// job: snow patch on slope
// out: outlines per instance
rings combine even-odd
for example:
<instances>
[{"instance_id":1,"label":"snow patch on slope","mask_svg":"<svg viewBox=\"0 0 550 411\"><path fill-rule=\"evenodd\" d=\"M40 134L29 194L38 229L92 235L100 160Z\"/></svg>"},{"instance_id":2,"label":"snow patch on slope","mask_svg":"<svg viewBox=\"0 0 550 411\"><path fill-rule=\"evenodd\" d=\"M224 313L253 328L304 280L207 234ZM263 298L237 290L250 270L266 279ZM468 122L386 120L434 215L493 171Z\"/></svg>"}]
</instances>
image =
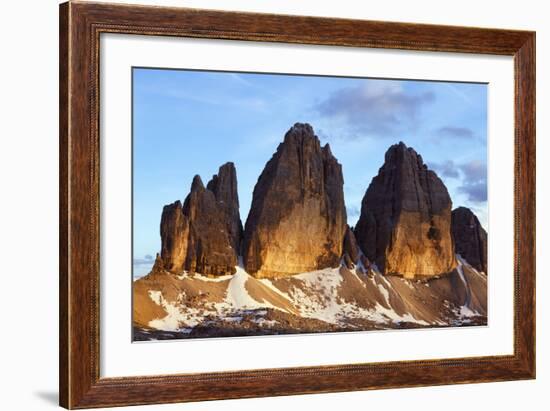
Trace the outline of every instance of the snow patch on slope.
<instances>
[{"instance_id":1,"label":"snow patch on slope","mask_svg":"<svg viewBox=\"0 0 550 411\"><path fill-rule=\"evenodd\" d=\"M284 292L279 289L268 279L261 279L257 281L259 281L268 288L275 293L279 295L284 298L290 302L292 302L292 300L287 293Z\"/></svg>"},{"instance_id":2,"label":"snow patch on slope","mask_svg":"<svg viewBox=\"0 0 550 411\"><path fill-rule=\"evenodd\" d=\"M408 313L401 315L397 314L393 309L387 309L377 303L377 304L374 310L376 314L382 315L394 323L409 322L427 326L431 324L423 320L416 319L412 314ZM382 320L381 322L388 322Z\"/></svg>"},{"instance_id":3,"label":"snow patch on slope","mask_svg":"<svg viewBox=\"0 0 550 411\"><path fill-rule=\"evenodd\" d=\"M241 264L237 266L235 275L212 278L197 274L190 275L184 272L180 280L187 278L207 282L227 282L227 289L223 302L213 303L206 303L198 307L188 306L185 293L181 293L175 301L166 301L160 291L149 290L149 296L154 303L162 307L168 314L163 318L150 321L149 326L161 330L185 331L212 318L228 322L241 322L244 316L252 312L259 317L253 320L259 324L269 326L274 323L262 317L267 315L267 309L274 309L289 312L282 307L275 306L263 297L253 296L258 285L285 299L297 309L301 317L316 319L332 324L354 327L353 320L366 320L382 325L406 322L426 326L433 325L430 323L416 318L410 313L398 314L391 305L394 287L390 281L381 274L376 266L372 265L370 274L361 274L362 263L358 262L357 269L348 271L360 282L362 290L373 287L379 291L384 300L370 308L361 307L354 301L346 301L343 296L344 279L339 268L329 268L296 275L288 278L289 286L285 293L274 284L278 282L267 279L255 279L246 272ZM457 315L465 319L480 315L471 309L467 300L463 307L455 308ZM457 256L459 263L458 273L467 290L469 285L462 269L463 261L461 257ZM413 282L403 279L407 287L414 289ZM254 282L254 287L247 287L247 281ZM436 321L434 324L442 324Z\"/></svg>"},{"instance_id":4,"label":"snow patch on slope","mask_svg":"<svg viewBox=\"0 0 550 411\"><path fill-rule=\"evenodd\" d=\"M250 296L245 286L249 278L249 276L243 268L237 266L237 270L229 282L225 303L235 309L250 309L265 308L266 305L255 300Z\"/></svg>"},{"instance_id":5,"label":"snow patch on slope","mask_svg":"<svg viewBox=\"0 0 550 411\"><path fill-rule=\"evenodd\" d=\"M176 277L180 280L184 280L190 278L191 278L195 280L199 280L205 282L212 282L216 283L225 281L229 280L233 277L231 274L223 275L224 276L211 277L197 273L190 274L186 271L184 271L184 272Z\"/></svg>"},{"instance_id":6,"label":"snow patch on slope","mask_svg":"<svg viewBox=\"0 0 550 411\"><path fill-rule=\"evenodd\" d=\"M294 286L289 291L289 297L300 310L302 316L317 319L334 324L343 324L352 319L366 319L381 324L407 322L415 323L421 325L431 325L425 321L417 319L410 314L400 315L390 308L386 308L377 303L374 309L369 309L358 306L341 298L339 294L339 288L342 284L343 278L340 272L340 268L331 268L297 275L294 277L304 282L304 289ZM376 274L382 282L376 285L391 308L388 288L391 289L391 284L380 274ZM356 272L350 271L360 280Z\"/></svg>"},{"instance_id":7,"label":"snow patch on slope","mask_svg":"<svg viewBox=\"0 0 550 411\"><path fill-rule=\"evenodd\" d=\"M300 274L293 277L302 281L308 293L297 287L292 287L288 295L300 311L302 316L322 320L331 323L337 323L342 314L342 306L337 297L338 293L338 288L342 281L342 277L339 272L339 268L330 268L321 270Z\"/></svg>"},{"instance_id":8,"label":"snow patch on slope","mask_svg":"<svg viewBox=\"0 0 550 411\"><path fill-rule=\"evenodd\" d=\"M469 265L461 256L460 254L456 254L457 262L458 260L457 271L460 278L463 283L466 290L466 300L464 304L459 309L459 314L461 318L467 318L481 315L479 313L471 308L471 290L467 279L464 273L463 268L466 264L470 270L477 272L474 268Z\"/></svg>"},{"instance_id":9,"label":"snow patch on slope","mask_svg":"<svg viewBox=\"0 0 550 411\"><path fill-rule=\"evenodd\" d=\"M166 301L164 297L160 291L149 290L149 295L152 301L163 308L167 312L166 316L160 319L155 319L149 322L149 326L156 329L168 331L175 331L180 330L183 323L191 327L198 325L203 320L203 315L197 309L189 308L181 309L182 305L178 302L181 300L181 294L177 301L171 302Z\"/></svg>"},{"instance_id":10,"label":"snow patch on slope","mask_svg":"<svg viewBox=\"0 0 550 411\"><path fill-rule=\"evenodd\" d=\"M477 311L473 310L468 307L464 305L460 307L459 313L461 317L474 317L480 315Z\"/></svg>"},{"instance_id":11,"label":"snow patch on slope","mask_svg":"<svg viewBox=\"0 0 550 411\"><path fill-rule=\"evenodd\" d=\"M275 305L274 305L262 298L261 302L257 300L249 294L246 288L247 281L257 281L261 284L280 295L288 301L291 301L287 295L283 293L274 286L270 282L257 280L248 274L241 266L236 266L236 272L229 282L226 298L224 302L216 305L218 311L251 310L265 309L269 308L285 312L290 312L283 308Z\"/></svg>"},{"instance_id":12,"label":"snow patch on slope","mask_svg":"<svg viewBox=\"0 0 550 411\"><path fill-rule=\"evenodd\" d=\"M390 305L389 292L382 284L378 284L378 289L383 296L389 307Z\"/></svg>"}]
</instances>

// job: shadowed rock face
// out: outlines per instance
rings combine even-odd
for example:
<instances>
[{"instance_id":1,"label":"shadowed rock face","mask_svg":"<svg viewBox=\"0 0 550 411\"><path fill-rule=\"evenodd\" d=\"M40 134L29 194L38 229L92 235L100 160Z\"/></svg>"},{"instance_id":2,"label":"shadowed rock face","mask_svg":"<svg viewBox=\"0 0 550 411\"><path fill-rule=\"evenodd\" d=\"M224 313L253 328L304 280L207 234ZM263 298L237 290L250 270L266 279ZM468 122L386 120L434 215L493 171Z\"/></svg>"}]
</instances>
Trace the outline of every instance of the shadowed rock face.
<instances>
[{"instance_id":1,"label":"shadowed rock face","mask_svg":"<svg viewBox=\"0 0 550 411\"><path fill-rule=\"evenodd\" d=\"M359 260L360 255L360 251L355 236L353 232L349 226L347 226L345 234L343 248L344 258L349 269L349 264L346 257L346 255L353 264L357 264Z\"/></svg>"},{"instance_id":2,"label":"shadowed rock face","mask_svg":"<svg viewBox=\"0 0 550 411\"><path fill-rule=\"evenodd\" d=\"M452 233L455 245L456 253L461 255L468 263L478 270L487 273L487 234L481 225L478 219L472 211L465 207L459 207L452 211Z\"/></svg>"},{"instance_id":3,"label":"shadowed rock face","mask_svg":"<svg viewBox=\"0 0 550 411\"><path fill-rule=\"evenodd\" d=\"M245 268L251 274L257 277L276 277L305 272L338 265L342 254L343 240L346 227L346 215L343 192L343 179L341 166L332 154L328 145L321 147L319 140L310 125L297 123L285 135L284 142L279 145L276 152L266 165L254 189L251 209L246 223L243 244L243 253Z\"/></svg>"},{"instance_id":4,"label":"shadowed rock face","mask_svg":"<svg viewBox=\"0 0 550 411\"><path fill-rule=\"evenodd\" d=\"M183 205L178 201L164 207L162 215L160 228L161 240L161 255L165 269L174 273L179 273L184 270L210 275L221 275L234 273L237 263L238 249L241 235L238 208L236 173L232 162L220 167L220 173L211 180L208 185L211 189L205 188L199 176L195 176L192 183L191 190Z\"/></svg>"},{"instance_id":5,"label":"shadowed rock face","mask_svg":"<svg viewBox=\"0 0 550 411\"><path fill-rule=\"evenodd\" d=\"M390 147L385 155L385 162L370 184L362 201L361 215L355 230L357 240L364 254L379 267L384 274L395 274L410 278L417 276L432 276L452 271L457 266L451 234L451 199L443 183L434 172L427 168L419 154L402 143Z\"/></svg>"},{"instance_id":6,"label":"shadowed rock face","mask_svg":"<svg viewBox=\"0 0 550 411\"><path fill-rule=\"evenodd\" d=\"M213 192L218 203L219 208L224 212L224 219L233 249L239 254L243 230L239 212L239 202L238 198L236 170L234 164L230 162L220 167L217 175L214 175L207 185L207 189Z\"/></svg>"}]
</instances>

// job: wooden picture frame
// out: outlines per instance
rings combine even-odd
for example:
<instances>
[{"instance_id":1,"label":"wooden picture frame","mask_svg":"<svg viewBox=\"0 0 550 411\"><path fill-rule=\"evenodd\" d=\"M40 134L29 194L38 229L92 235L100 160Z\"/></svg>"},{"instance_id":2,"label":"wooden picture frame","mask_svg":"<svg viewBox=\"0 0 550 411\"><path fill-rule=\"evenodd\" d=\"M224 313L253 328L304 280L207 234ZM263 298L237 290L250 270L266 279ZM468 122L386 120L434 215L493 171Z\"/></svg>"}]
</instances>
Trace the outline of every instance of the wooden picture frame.
<instances>
[{"instance_id":1,"label":"wooden picture frame","mask_svg":"<svg viewBox=\"0 0 550 411\"><path fill-rule=\"evenodd\" d=\"M60 405L67 408L83 408L315 393L528 379L535 378L535 32L308 17L198 10L194 9L70 2L60 5L60 335ZM99 365L99 235L100 231L99 208L99 53L101 33L123 33L127 34L277 42L445 52L477 53L513 56L515 76L515 156L514 321L514 355L361 364L170 375L146 377L100 378Z\"/></svg>"}]
</instances>

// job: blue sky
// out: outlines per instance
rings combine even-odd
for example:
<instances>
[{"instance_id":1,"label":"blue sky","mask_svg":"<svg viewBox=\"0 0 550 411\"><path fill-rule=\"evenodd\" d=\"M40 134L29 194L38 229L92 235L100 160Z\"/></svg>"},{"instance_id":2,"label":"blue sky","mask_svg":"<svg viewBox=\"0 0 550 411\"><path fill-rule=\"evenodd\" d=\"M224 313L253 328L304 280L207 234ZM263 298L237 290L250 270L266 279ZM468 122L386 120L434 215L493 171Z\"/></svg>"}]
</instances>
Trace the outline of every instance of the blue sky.
<instances>
[{"instance_id":1,"label":"blue sky","mask_svg":"<svg viewBox=\"0 0 550 411\"><path fill-rule=\"evenodd\" d=\"M236 164L241 217L244 224L250 206L253 188L263 168L290 127L297 122L310 122L323 144L330 143L333 153L343 166L345 198L349 224L354 225L359 216L361 201L367 187L383 162L384 154L389 146L400 141L414 148L445 182L453 202L453 208L462 205L472 209L487 228L487 137L487 85L481 84L264 74L211 72L134 68L133 73L133 136L134 258L145 262L160 249L159 223L163 205L186 198L194 175L199 174L206 183L222 164L230 160Z\"/></svg>"}]
</instances>

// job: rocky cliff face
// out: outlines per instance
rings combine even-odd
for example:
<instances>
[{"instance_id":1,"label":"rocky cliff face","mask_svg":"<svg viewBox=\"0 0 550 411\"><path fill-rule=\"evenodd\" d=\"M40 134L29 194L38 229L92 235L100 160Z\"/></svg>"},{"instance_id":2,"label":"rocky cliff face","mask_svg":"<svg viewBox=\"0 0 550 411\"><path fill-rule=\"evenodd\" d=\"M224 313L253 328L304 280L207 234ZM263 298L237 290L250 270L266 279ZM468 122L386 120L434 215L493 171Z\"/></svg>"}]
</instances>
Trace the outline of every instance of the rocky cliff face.
<instances>
[{"instance_id":1,"label":"rocky cliff face","mask_svg":"<svg viewBox=\"0 0 550 411\"><path fill-rule=\"evenodd\" d=\"M161 238L161 255L165 269L174 273L179 273L184 270L210 275L221 275L234 273L237 263L238 251L241 235L241 226L238 209L237 185L235 169L232 163L228 163L221 167L219 174L214 176L206 189L198 175L193 180L190 192L183 205L178 201L164 207L162 215L160 228Z\"/></svg>"},{"instance_id":2,"label":"rocky cliff face","mask_svg":"<svg viewBox=\"0 0 550 411\"><path fill-rule=\"evenodd\" d=\"M217 175L214 175L207 185L207 189L213 192L218 204L224 215L224 219L233 249L240 255L240 244L243 233L243 229L239 212L239 202L238 198L236 170L233 163L229 162L220 167Z\"/></svg>"},{"instance_id":3,"label":"rocky cliff face","mask_svg":"<svg viewBox=\"0 0 550 411\"><path fill-rule=\"evenodd\" d=\"M181 202L179 200L171 204L164 206L162 213L160 226L161 244L161 256L164 266L168 271L178 273L183 270L185 265L187 254L189 231L189 220L188 216L184 214Z\"/></svg>"},{"instance_id":4,"label":"rocky cliff face","mask_svg":"<svg viewBox=\"0 0 550 411\"><path fill-rule=\"evenodd\" d=\"M338 265L342 254L343 240L346 227L346 215L343 192L343 178L341 166L332 154L328 144L322 147L310 124L296 123L285 135L284 142L279 145L276 152L266 165L254 189L251 209L246 223L243 244L243 254L245 267L247 271L257 277L276 277L290 275Z\"/></svg>"},{"instance_id":5,"label":"rocky cliff face","mask_svg":"<svg viewBox=\"0 0 550 411\"><path fill-rule=\"evenodd\" d=\"M410 278L417 276L433 276L452 271L457 266L451 234L451 199L443 183L434 172L427 168L419 154L402 143L390 146L385 156L385 162L370 184L362 201L361 215L355 230L357 240L364 254L379 267L384 274L395 274Z\"/></svg>"},{"instance_id":6,"label":"rocky cliff face","mask_svg":"<svg viewBox=\"0 0 550 411\"><path fill-rule=\"evenodd\" d=\"M478 270L487 273L487 234L474 213L469 209L465 207L459 207L452 211L452 235L454 240L456 253L460 254L469 264Z\"/></svg>"},{"instance_id":7,"label":"rocky cliff face","mask_svg":"<svg viewBox=\"0 0 550 411\"><path fill-rule=\"evenodd\" d=\"M351 228L347 225L345 233L343 247L343 256L345 264L349 268L353 268L353 265L357 264L359 260L360 256L360 250L358 245L354 234Z\"/></svg>"},{"instance_id":8,"label":"rocky cliff face","mask_svg":"<svg viewBox=\"0 0 550 411\"><path fill-rule=\"evenodd\" d=\"M156 256L154 264L151 270L150 274L161 274L165 272L164 262L161 257L159 253L157 253Z\"/></svg>"}]
</instances>

